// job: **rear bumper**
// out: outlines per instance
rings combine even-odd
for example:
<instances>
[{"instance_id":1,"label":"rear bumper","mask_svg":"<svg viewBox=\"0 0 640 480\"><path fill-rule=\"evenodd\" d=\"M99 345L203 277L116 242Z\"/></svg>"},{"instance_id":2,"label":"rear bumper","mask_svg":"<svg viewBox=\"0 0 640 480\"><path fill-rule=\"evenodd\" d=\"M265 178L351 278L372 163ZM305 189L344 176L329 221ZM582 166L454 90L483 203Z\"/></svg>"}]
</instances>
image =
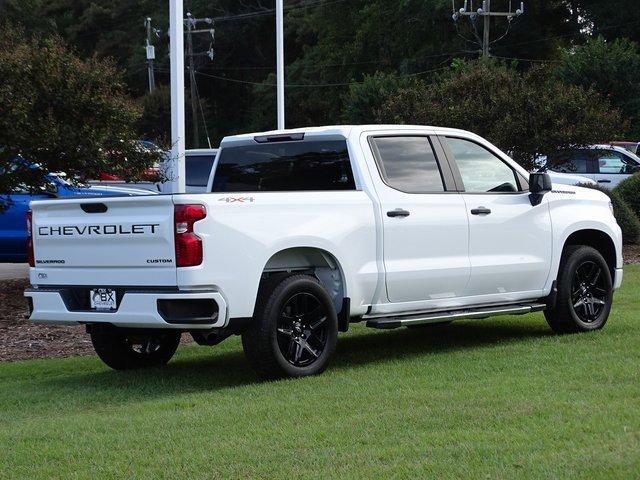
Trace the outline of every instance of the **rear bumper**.
<instances>
[{"instance_id":1,"label":"rear bumper","mask_svg":"<svg viewBox=\"0 0 640 480\"><path fill-rule=\"evenodd\" d=\"M103 312L94 310L77 310L70 308L64 298L65 289L45 288L27 289L24 294L29 300L31 312L29 320L36 323L65 325L84 324L110 324L117 327L134 328L196 330L200 329L223 328L228 324L228 310L226 301L220 292L214 291L182 292L124 292L116 310ZM203 315L203 308L198 308L191 315L189 305L202 305L203 301L214 302L215 306L210 313Z\"/></svg>"}]
</instances>

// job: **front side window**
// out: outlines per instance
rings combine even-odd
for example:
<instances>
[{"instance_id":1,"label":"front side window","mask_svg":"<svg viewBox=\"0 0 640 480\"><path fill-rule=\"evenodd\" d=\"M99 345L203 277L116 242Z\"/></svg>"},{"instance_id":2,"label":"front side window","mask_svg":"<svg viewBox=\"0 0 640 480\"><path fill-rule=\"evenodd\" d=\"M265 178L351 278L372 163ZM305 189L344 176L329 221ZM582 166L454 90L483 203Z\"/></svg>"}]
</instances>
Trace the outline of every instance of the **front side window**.
<instances>
[{"instance_id":1,"label":"front side window","mask_svg":"<svg viewBox=\"0 0 640 480\"><path fill-rule=\"evenodd\" d=\"M223 148L214 176L212 192L217 193L240 192L330 191L339 190L355 190L355 183L347 146L345 140L327 141L311 141L259 144L233 147Z\"/></svg>"},{"instance_id":2,"label":"front side window","mask_svg":"<svg viewBox=\"0 0 640 480\"><path fill-rule=\"evenodd\" d=\"M417 136L403 137L395 136L393 137L377 137L372 140L378 153L377 157L379 170L384 181L392 188L409 193L420 193L441 192L445 190L442 176L432 147L429 138Z\"/></svg>"},{"instance_id":3,"label":"front side window","mask_svg":"<svg viewBox=\"0 0 640 480\"><path fill-rule=\"evenodd\" d=\"M519 191L514 170L487 149L471 141L457 138L447 138L448 144L460 172L466 193L488 193L515 192Z\"/></svg>"},{"instance_id":4,"label":"front side window","mask_svg":"<svg viewBox=\"0 0 640 480\"><path fill-rule=\"evenodd\" d=\"M630 161L625 158L623 154L612 150L599 150L597 154L598 166L600 174L628 174L633 173L636 171Z\"/></svg>"}]
</instances>

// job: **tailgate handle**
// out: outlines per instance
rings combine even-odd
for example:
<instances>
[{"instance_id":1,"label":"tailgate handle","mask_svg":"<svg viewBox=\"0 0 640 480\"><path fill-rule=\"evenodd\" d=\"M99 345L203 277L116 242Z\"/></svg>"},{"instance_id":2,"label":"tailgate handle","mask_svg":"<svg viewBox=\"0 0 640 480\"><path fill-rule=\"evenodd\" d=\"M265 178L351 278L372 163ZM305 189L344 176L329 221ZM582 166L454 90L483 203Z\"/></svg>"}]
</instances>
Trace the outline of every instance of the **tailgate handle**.
<instances>
[{"instance_id":1,"label":"tailgate handle","mask_svg":"<svg viewBox=\"0 0 640 480\"><path fill-rule=\"evenodd\" d=\"M80 205L82 209L85 213L103 213L107 212L108 208L104 203L84 203Z\"/></svg>"}]
</instances>

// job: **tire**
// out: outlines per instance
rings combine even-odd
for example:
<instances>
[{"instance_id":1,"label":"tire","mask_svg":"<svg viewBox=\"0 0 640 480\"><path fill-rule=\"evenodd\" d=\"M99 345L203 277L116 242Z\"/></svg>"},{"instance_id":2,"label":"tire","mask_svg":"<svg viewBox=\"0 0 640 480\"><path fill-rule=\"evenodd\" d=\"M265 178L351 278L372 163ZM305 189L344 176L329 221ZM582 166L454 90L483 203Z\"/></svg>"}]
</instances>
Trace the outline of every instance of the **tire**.
<instances>
[{"instance_id":1,"label":"tire","mask_svg":"<svg viewBox=\"0 0 640 480\"><path fill-rule=\"evenodd\" d=\"M155 333L144 335L130 335L122 329L118 329L111 331L91 332L91 340L96 353L106 365L115 370L126 370L166 365L176 352L181 338L180 332Z\"/></svg>"},{"instance_id":2,"label":"tire","mask_svg":"<svg viewBox=\"0 0 640 480\"><path fill-rule=\"evenodd\" d=\"M242 343L245 354L255 371L264 379L272 379L316 375L325 370L335 350L337 341L338 321L332 299L316 278L306 275L295 275L267 281L263 286L259 295L252 324L242 335Z\"/></svg>"},{"instance_id":3,"label":"tire","mask_svg":"<svg viewBox=\"0 0 640 480\"><path fill-rule=\"evenodd\" d=\"M545 310L545 317L551 328L557 333L575 333L591 331L602 329L606 323L611 309L613 297L612 279L609 267L600 253L592 247L584 246L567 246L561 259L557 282L557 297L555 305L552 309Z\"/></svg>"}]
</instances>

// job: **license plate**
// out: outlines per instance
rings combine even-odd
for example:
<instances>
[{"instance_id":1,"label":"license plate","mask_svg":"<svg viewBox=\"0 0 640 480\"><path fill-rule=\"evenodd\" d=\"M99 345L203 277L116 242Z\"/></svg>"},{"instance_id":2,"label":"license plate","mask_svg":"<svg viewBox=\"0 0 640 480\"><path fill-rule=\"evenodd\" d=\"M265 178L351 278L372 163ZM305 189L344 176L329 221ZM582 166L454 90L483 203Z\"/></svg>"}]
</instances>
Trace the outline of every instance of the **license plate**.
<instances>
[{"instance_id":1,"label":"license plate","mask_svg":"<svg viewBox=\"0 0 640 480\"><path fill-rule=\"evenodd\" d=\"M116 291L111 289L101 288L100 289L90 290L90 304L92 309L101 310L116 310L117 308Z\"/></svg>"}]
</instances>

